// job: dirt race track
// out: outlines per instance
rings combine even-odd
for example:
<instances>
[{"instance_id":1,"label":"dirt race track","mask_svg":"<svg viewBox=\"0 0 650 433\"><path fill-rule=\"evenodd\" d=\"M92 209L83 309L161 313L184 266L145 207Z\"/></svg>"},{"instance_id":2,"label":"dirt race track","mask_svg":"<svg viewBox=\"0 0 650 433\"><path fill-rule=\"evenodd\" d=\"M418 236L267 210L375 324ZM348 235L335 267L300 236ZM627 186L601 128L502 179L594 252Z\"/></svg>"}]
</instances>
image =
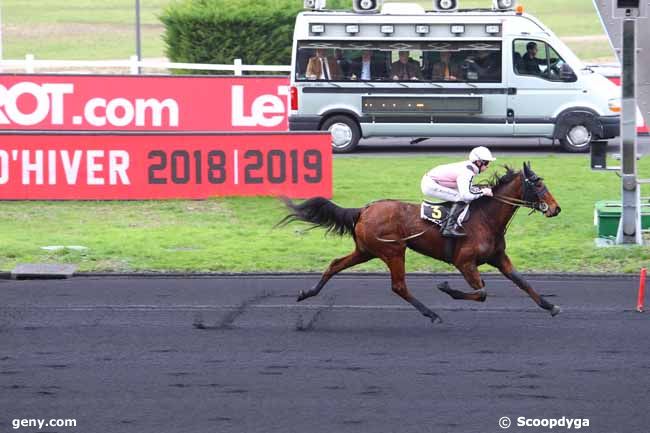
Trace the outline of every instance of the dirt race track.
<instances>
[{"instance_id":1,"label":"dirt race track","mask_svg":"<svg viewBox=\"0 0 650 433\"><path fill-rule=\"evenodd\" d=\"M12 420L24 418L76 418L78 427L44 428L39 432L51 431L92 433L143 432L392 432L500 432L499 418L511 417L511 432L567 432L567 427L517 427L517 418L581 420L583 432L648 432L650 428L650 313L634 313L637 281L631 277L529 277L534 287L564 309L556 318L536 307L526 295L500 276L486 277L488 300L483 304L455 301L432 287L442 276L411 275L407 280L414 293L446 321L435 326L390 292L387 275L347 275L336 277L318 297L296 305L295 294L317 282L318 276L282 276L179 278L76 278L58 281L0 281L0 431L40 431L33 428L12 429ZM458 278L447 278L454 288L466 288Z\"/></svg>"}]
</instances>

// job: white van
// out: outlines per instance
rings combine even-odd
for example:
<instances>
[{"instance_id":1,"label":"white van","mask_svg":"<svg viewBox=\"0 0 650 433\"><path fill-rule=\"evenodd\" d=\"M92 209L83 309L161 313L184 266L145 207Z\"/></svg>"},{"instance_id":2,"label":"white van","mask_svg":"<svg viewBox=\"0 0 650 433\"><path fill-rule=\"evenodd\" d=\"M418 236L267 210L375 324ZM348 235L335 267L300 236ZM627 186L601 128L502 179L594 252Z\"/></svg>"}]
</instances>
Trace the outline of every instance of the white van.
<instances>
[{"instance_id":1,"label":"white van","mask_svg":"<svg viewBox=\"0 0 650 433\"><path fill-rule=\"evenodd\" d=\"M611 139L620 134L620 89L609 80L586 67L560 39L537 19L519 10L472 9L449 12L429 12L414 4L385 4L380 13L367 14L339 11L305 11L298 15L294 30L289 127L293 131L330 130L334 152L349 152L355 149L360 138L382 136L421 137L447 136L464 137L545 137L559 140L566 151L573 152L588 151L591 141Z\"/></svg>"}]
</instances>

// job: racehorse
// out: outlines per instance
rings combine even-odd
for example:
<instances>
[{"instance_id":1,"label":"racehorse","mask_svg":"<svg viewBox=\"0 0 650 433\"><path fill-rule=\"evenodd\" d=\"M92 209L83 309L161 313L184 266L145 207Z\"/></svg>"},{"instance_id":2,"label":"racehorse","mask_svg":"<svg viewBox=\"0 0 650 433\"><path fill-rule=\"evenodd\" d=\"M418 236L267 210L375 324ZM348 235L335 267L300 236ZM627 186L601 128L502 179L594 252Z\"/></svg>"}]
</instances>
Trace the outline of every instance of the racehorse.
<instances>
[{"instance_id":1,"label":"racehorse","mask_svg":"<svg viewBox=\"0 0 650 433\"><path fill-rule=\"evenodd\" d=\"M416 299L405 284L405 250L409 248L421 254L452 264L457 268L474 291L469 293L451 288L446 281L436 286L454 299L484 302L488 296L477 266L487 263L494 267L523 290L542 308L550 312L553 317L560 312L560 308L540 296L516 270L506 252L505 231L519 207L526 207L542 213L547 217L557 216L561 209L541 178L532 171L529 163L524 163L522 171L516 171L506 166L506 173L500 177L495 175L489 183L495 197L482 197L470 203L470 217L463 225L467 236L460 238L443 238L438 227L420 217L420 205L394 200L381 200L369 203L364 208L343 208L324 198L316 197L297 204L288 199L283 200L291 212L276 225L282 226L297 220L310 223L315 227L322 227L333 233L353 236L356 248L351 254L333 260L316 285L311 290L299 292L298 302L317 295L332 276L351 267L379 257L388 267L391 275L392 290L434 323L443 321L436 313Z\"/></svg>"}]
</instances>

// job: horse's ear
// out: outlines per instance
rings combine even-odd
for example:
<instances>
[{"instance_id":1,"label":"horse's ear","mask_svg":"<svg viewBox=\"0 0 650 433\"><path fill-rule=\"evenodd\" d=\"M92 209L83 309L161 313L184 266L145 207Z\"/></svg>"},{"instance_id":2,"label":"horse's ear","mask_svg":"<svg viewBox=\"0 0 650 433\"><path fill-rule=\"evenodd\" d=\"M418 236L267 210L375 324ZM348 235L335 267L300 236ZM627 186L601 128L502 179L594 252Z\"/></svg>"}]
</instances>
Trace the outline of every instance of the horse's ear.
<instances>
[{"instance_id":1,"label":"horse's ear","mask_svg":"<svg viewBox=\"0 0 650 433\"><path fill-rule=\"evenodd\" d=\"M523 170L526 177L528 177L530 167L529 162L524 162L523 165Z\"/></svg>"}]
</instances>

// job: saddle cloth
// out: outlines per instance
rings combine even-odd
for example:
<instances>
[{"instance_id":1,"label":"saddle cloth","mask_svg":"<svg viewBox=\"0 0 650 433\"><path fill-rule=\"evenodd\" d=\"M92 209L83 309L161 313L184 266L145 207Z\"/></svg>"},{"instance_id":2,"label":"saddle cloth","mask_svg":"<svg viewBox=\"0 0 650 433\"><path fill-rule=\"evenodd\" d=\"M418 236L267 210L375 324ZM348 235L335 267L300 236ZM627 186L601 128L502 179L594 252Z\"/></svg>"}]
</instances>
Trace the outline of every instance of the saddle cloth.
<instances>
[{"instance_id":1,"label":"saddle cloth","mask_svg":"<svg viewBox=\"0 0 650 433\"><path fill-rule=\"evenodd\" d=\"M451 206L455 203L449 202L432 202L425 200L421 204L421 218L440 226L446 221L449 216ZM469 217L469 208L463 217L463 222L467 221Z\"/></svg>"}]
</instances>

